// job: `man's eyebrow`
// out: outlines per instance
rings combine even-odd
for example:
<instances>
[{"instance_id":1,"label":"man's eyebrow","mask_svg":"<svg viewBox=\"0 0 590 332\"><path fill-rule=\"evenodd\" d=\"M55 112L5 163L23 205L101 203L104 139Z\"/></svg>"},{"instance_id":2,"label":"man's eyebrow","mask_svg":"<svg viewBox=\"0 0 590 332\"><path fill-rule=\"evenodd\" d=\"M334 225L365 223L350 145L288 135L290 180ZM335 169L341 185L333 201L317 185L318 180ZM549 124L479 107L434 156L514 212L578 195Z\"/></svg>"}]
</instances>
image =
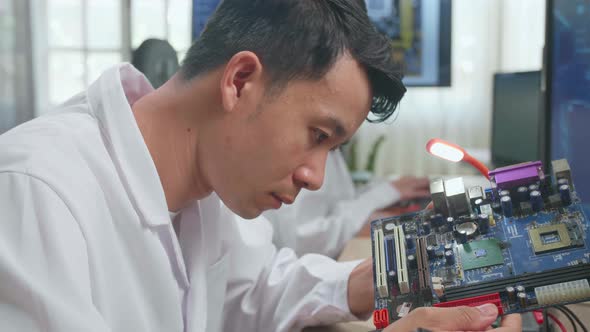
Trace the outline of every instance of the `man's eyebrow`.
<instances>
[{"instance_id":1,"label":"man's eyebrow","mask_svg":"<svg viewBox=\"0 0 590 332\"><path fill-rule=\"evenodd\" d=\"M330 126L335 132L336 135L340 137L345 137L347 136L347 132L345 128L342 124L341 121L334 117L330 116L327 120Z\"/></svg>"}]
</instances>

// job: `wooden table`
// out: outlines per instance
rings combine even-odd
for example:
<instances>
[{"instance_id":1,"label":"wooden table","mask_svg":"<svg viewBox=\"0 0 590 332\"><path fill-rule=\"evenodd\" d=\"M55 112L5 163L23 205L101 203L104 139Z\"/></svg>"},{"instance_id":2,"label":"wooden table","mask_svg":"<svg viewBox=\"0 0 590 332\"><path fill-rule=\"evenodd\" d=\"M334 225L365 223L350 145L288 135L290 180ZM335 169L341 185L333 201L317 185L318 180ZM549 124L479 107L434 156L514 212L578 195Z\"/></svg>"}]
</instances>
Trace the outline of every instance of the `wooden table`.
<instances>
[{"instance_id":1,"label":"wooden table","mask_svg":"<svg viewBox=\"0 0 590 332\"><path fill-rule=\"evenodd\" d=\"M345 248L338 260L341 261L347 261L371 257L371 247L370 238L366 237L359 237L350 241ZM367 321L365 322L353 322L337 324L332 326L322 327L306 328L305 332L365 332L375 329L371 321ZM568 305L568 307L576 313L589 330L590 328L590 302ZM568 332L573 330L573 329L567 318L560 312L556 310L551 311L564 325ZM577 331L582 331L579 327Z\"/></svg>"}]
</instances>

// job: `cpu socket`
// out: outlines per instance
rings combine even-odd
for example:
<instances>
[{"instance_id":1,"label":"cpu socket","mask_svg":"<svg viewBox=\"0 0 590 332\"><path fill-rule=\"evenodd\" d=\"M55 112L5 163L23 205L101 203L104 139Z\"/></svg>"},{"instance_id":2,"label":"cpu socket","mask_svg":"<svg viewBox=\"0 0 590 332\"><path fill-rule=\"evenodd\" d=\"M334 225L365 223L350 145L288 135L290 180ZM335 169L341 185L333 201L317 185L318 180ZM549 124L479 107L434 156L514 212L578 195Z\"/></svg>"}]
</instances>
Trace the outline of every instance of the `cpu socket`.
<instances>
[{"instance_id":1,"label":"cpu socket","mask_svg":"<svg viewBox=\"0 0 590 332\"><path fill-rule=\"evenodd\" d=\"M553 224L531 229L529 229L529 234L535 255L553 251L566 249L574 246L571 239L567 226L564 224Z\"/></svg>"}]
</instances>

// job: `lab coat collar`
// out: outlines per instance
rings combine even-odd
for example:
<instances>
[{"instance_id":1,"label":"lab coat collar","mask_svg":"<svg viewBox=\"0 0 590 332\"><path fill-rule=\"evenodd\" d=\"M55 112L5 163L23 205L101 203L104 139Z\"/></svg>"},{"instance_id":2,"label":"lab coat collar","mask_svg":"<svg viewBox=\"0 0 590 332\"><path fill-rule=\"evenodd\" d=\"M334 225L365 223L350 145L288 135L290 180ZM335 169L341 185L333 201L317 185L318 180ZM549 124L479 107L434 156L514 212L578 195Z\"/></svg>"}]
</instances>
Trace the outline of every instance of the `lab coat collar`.
<instances>
[{"instance_id":1,"label":"lab coat collar","mask_svg":"<svg viewBox=\"0 0 590 332\"><path fill-rule=\"evenodd\" d=\"M150 226L158 226L171 223L163 188L154 163L140 131L130 106L143 96L154 90L149 82L142 73L129 64L121 64L107 70L89 88L87 93L90 110L98 121L110 155L136 210L141 218Z\"/></svg>"}]
</instances>

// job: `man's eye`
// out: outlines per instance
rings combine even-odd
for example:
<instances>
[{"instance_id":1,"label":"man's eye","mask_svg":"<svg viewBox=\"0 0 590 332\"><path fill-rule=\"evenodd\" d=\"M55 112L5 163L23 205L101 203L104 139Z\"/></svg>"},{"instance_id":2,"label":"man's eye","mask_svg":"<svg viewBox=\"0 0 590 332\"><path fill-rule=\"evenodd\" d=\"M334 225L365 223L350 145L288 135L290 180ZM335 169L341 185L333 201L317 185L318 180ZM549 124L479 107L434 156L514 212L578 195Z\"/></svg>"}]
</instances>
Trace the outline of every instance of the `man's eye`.
<instances>
[{"instance_id":1,"label":"man's eye","mask_svg":"<svg viewBox=\"0 0 590 332\"><path fill-rule=\"evenodd\" d=\"M316 144L322 144L323 142L329 138L328 134L318 129L317 129L315 130L314 131L314 139Z\"/></svg>"}]
</instances>

